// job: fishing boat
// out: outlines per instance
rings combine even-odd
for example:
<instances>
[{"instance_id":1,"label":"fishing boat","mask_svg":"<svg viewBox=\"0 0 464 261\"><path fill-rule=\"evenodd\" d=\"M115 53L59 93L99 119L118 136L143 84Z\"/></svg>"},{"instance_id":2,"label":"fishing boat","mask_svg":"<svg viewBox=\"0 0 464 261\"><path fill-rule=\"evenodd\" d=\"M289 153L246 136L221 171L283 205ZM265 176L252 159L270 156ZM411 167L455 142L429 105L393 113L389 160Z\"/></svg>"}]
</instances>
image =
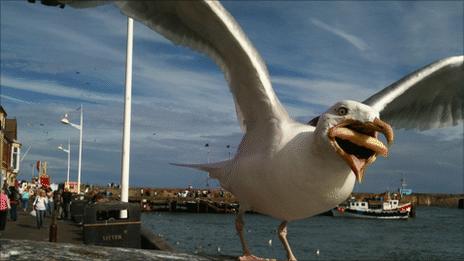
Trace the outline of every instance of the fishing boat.
<instances>
[{"instance_id":1,"label":"fishing boat","mask_svg":"<svg viewBox=\"0 0 464 261\"><path fill-rule=\"evenodd\" d=\"M333 216L346 217L360 218L379 219L408 219L410 216L412 208L412 204L409 202L405 203L401 203L396 199L389 199L385 200L381 199L355 200L353 197L345 205L341 205L331 210L333 215Z\"/></svg>"}]
</instances>

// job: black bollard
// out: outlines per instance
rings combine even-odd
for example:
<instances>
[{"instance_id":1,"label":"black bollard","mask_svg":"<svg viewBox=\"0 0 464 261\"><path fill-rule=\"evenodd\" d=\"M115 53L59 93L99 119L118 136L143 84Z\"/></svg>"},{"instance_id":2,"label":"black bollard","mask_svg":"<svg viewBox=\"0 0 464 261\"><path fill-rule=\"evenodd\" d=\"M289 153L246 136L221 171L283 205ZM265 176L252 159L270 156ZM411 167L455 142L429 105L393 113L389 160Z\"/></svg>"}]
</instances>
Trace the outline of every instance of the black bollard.
<instances>
[{"instance_id":1,"label":"black bollard","mask_svg":"<svg viewBox=\"0 0 464 261\"><path fill-rule=\"evenodd\" d=\"M49 242L57 242L57 233L58 229L57 222L56 211L53 211L52 218L52 222L49 229Z\"/></svg>"},{"instance_id":2,"label":"black bollard","mask_svg":"<svg viewBox=\"0 0 464 261\"><path fill-rule=\"evenodd\" d=\"M411 210L409 214L410 217L412 218L416 217L416 212L415 205L412 205Z\"/></svg>"}]
</instances>

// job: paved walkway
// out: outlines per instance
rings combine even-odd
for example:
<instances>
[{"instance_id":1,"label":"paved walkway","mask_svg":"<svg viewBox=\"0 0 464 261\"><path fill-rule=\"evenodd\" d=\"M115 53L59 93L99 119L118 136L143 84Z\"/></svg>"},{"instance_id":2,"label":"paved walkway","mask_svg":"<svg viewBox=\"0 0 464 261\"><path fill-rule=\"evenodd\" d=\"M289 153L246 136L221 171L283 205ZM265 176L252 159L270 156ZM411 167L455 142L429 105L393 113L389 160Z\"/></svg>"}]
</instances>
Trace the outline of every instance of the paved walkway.
<instances>
[{"instance_id":1,"label":"paved walkway","mask_svg":"<svg viewBox=\"0 0 464 261\"><path fill-rule=\"evenodd\" d=\"M30 215L29 212L24 212L21 208L18 212L18 220L14 222L8 219L5 230L0 232L0 238L5 239L27 240L40 241L49 241L49 230L51 222L51 217L45 217L43 228L38 229L36 225L36 221L35 217ZM57 242L66 243L83 244L83 238L82 227L70 220L57 220L58 231L57 236Z\"/></svg>"},{"instance_id":2,"label":"paved walkway","mask_svg":"<svg viewBox=\"0 0 464 261\"><path fill-rule=\"evenodd\" d=\"M44 226L41 230L37 228L35 218L28 213L21 211L18 214L18 221L7 221L6 229L0 232L0 260L53 260L74 261L78 260L113 261L141 260L166 261L170 260L175 261L229 261L236 260L236 258L224 256L200 256L182 253L170 252L154 250L130 249L114 247L108 247L85 245L83 243L82 227L75 223L69 220L57 220L58 229L57 240L59 244L53 243L49 243L49 230L51 222L50 216L45 218Z\"/></svg>"}]
</instances>

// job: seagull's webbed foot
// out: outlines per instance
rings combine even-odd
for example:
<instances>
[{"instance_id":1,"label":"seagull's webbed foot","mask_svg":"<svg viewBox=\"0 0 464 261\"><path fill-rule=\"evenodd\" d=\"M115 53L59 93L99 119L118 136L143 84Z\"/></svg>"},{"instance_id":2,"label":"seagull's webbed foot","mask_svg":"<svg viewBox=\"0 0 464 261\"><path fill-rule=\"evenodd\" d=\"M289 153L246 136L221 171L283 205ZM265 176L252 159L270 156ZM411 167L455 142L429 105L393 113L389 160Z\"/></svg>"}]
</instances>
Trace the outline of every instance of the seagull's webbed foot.
<instances>
[{"instance_id":1,"label":"seagull's webbed foot","mask_svg":"<svg viewBox=\"0 0 464 261\"><path fill-rule=\"evenodd\" d=\"M296 257L293 254L288 241L287 238L287 221L283 221L279 226L278 231L279 235L279 239L280 239L287 253L288 260L291 261L297 261Z\"/></svg>"},{"instance_id":2,"label":"seagull's webbed foot","mask_svg":"<svg viewBox=\"0 0 464 261\"><path fill-rule=\"evenodd\" d=\"M261 261L268 260L263 258L262 258L254 256L255 255L244 255L238 258L239 261Z\"/></svg>"}]
</instances>

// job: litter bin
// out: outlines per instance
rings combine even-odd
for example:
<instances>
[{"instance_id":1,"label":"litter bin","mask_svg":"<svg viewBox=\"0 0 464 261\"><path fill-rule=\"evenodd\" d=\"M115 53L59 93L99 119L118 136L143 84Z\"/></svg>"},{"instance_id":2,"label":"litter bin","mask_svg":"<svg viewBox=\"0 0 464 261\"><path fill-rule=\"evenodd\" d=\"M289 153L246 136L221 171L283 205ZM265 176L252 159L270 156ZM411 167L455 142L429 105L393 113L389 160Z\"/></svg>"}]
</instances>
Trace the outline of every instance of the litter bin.
<instances>
[{"instance_id":1,"label":"litter bin","mask_svg":"<svg viewBox=\"0 0 464 261\"><path fill-rule=\"evenodd\" d=\"M85 208L89 201L85 200L76 199L71 201L70 210L71 218L74 222L79 223L79 224L83 222L84 212Z\"/></svg>"},{"instance_id":2,"label":"litter bin","mask_svg":"<svg viewBox=\"0 0 464 261\"><path fill-rule=\"evenodd\" d=\"M84 234L84 243L96 245L121 247L140 248L141 244L141 240L140 229L141 225L140 216L140 208L138 204L134 204L123 202L101 202L85 206L85 212L83 228ZM123 211L127 213L126 217L121 217L121 212Z\"/></svg>"}]
</instances>

